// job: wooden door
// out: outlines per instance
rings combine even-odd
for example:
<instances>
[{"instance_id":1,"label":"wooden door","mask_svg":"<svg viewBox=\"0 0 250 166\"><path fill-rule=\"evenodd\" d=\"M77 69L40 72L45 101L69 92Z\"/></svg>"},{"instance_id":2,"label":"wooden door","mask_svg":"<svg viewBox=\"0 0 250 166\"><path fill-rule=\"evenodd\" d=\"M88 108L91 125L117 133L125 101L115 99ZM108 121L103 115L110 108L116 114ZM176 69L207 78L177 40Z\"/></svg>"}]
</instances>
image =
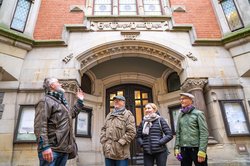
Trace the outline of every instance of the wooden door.
<instances>
[{"instance_id":1,"label":"wooden door","mask_svg":"<svg viewBox=\"0 0 250 166\"><path fill-rule=\"evenodd\" d=\"M133 114L135 116L136 126L136 130L137 128L141 122L144 115L144 108L146 104L153 101L152 98L152 89L148 87L142 85L134 84L123 84L113 87L112 87L106 90L106 115L114 108L113 103L113 97L116 95L123 95L126 99L126 109L130 110ZM135 165L142 164L143 157L141 149L138 145L137 147L136 139L135 138L131 144L131 159L129 160L130 164L131 165Z\"/></svg>"}]
</instances>

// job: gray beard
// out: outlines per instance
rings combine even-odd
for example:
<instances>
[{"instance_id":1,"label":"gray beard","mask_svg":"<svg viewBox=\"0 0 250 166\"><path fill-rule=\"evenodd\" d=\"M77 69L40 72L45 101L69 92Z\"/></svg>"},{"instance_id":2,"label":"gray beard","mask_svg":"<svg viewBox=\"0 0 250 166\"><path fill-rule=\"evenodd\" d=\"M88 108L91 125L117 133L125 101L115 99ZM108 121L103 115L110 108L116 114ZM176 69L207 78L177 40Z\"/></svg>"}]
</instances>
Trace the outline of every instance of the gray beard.
<instances>
[{"instance_id":1,"label":"gray beard","mask_svg":"<svg viewBox=\"0 0 250 166\"><path fill-rule=\"evenodd\" d=\"M57 87L56 90L58 93L65 93L65 90L61 87Z\"/></svg>"}]
</instances>

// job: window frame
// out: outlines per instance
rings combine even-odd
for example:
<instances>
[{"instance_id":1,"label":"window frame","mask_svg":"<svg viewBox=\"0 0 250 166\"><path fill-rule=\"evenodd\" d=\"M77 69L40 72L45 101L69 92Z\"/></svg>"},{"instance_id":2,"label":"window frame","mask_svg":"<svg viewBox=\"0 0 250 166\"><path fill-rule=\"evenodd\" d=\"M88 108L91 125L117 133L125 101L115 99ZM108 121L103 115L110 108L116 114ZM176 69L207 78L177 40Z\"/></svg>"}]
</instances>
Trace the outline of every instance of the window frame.
<instances>
[{"instance_id":1,"label":"window frame","mask_svg":"<svg viewBox=\"0 0 250 166\"><path fill-rule=\"evenodd\" d=\"M169 74L166 79L167 91L168 93L175 92L179 90L180 90L181 86L181 83L180 78L177 72L173 72ZM179 86L180 84L179 89L173 90L175 89L171 89L171 91L169 85L169 80L172 75L176 74L179 78L179 84L180 82Z\"/></svg>"},{"instance_id":2,"label":"window frame","mask_svg":"<svg viewBox=\"0 0 250 166\"><path fill-rule=\"evenodd\" d=\"M18 0L16 4L14 12L12 18L10 25L10 29L12 29L19 32L23 33L25 30L27 23L31 8L31 6L33 2L33 0L24 0L30 2L29 9L28 8L27 18L26 16L24 26L22 30L18 29L12 27L13 22L16 12L18 5L18 4L20 0Z\"/></svg>"},{"instance_id":3,"label":"window frame","mask_svg":"<svg viewBox=\"0 0 250 166\"><path fill-rule=\"evenodd\" d=\"M120 0L118 0L118 16L130 16L134 17L132 16L138 16L139 12L138 9L139 11L138 4L137 0L135 0L135 2L136 14L134 15L122 15L124 14L121 15L120 12ZM113 5L113 4L112 3L112 5ZM113 6L112 7L113 9Z\"/></svg>"},{"instance_id":4,"label":"window frame","mask_svg":"<svg viewBox=\"0 0 250 166\"><path fill-rule=\"evenodd\" d=\"M93 14L91 15L94 16L98 16L96 17L104 16L108 16L108 17L112 16L125 17L123 16L132 17L147 16L152 17L152 16L154 17L165 16L164 7L164 2L160 1L162 0L157 0L159 1L160 13L162 14L158 15L154 15L156 14L150 15L145 15L144 2L145 1L141 0L142 5L144 13L140 13L139 8L140 8L139 4L141 4L136 0L135 0L136 6L135 5L136 9L136 15L123 15L125 14L120 15L120 0L117 0L117 6L117 11L114 11L114 4L116 4L116 3L113 2L113 0L111 0L111 15L95 15L95 1L92 1L91 6L92 4L91 9L93 11L88 12Z\"/></svg>"},{"instance_id":5,"label":"window frame","mask_svg":"<svg viewBox=\"0 0 250 166\"><path fill-rule=\"evenodd\" d=\"M3 102L5 93L4 92L0 92L0 120L1 120L3 116L5 104L4 106Z\"/></svg>"},{"instance_id":6,"label":"window frame","mask_svg":"<svg viewBox=\"0 0 250 166\"><path fill-rule=\"evenodd\" d=\"M170 116L170 123L173 135L177 134L176 133L176 129L175 124L177 124L179 114L180 114L181 105L176 105L168 107L169 112ZM175 114L177 115L174 115L174 112L178 112L176 111L180 112Z\"/></svg>"},{"instance_id":7,"label":"window frame","mask_svg":"<svg viewBox=\"0 0 250 166\"><path fill-rule=\"evenodd\" d=\"M80 112L75 119L75 136L78 137L90 138L92 137L91 132L91 125L92 123L91 121L92 117L91 119L92 115L92 108L86 107L84 107ZM78 128L79 127L78 122L81 114L83 114L84 116L84 113L86 118L84 119L87 120L87 124L88 123L86 127L85 126L86 130L85 132L87 133L81 133Z\"/></svg>"},{"instance_id":8,"label":"window frame","mask_svg":"<svg viewBox=\"0 0 250 166\"><path fill-rule=\"evenodd\" d=\"M34 132L34 124L29 125L28 127L29 127L33 128L33 133L31 132L26 134L26 136L24 134L24 137L29 136L31 139L21 139L21 140L17 138L19 135L20 134L19 131L20 126L24 123L25 119L22 119L22 122L21 119L22 116L26 110L23 108L33 108L34 114L34 119L35 117L35 105L20 105L18 116L18 118L15 130L14 139L14 143L35 143L36 141L36 137ZM34 120L33 121L34 123ZM30 136L29 135L30 133Z\"/></svg>"},{"instance_id":9,"label":"window frame","mask_svg":"<svg viewBox=\"0 0 250 166\"><path fill-rule=\"evenodd\" d=\"M163 6L163 5L161 0L158 0L161 12L161 15L163 15L163 9L164 11ZM145 6L144 1L145 0L142 0L143 7L144 15L147 16L159 16L157 15L146 15L145 12L144 4Z\"/></svg>"},{"instance_id":10,"label":"window frame","mask_svg":"<svg viewBox=\"0 0 250 166\"><path fill-rule=\"evenodd\" d=\"M232 1L235 7L237 13L239 17L239 21L240 21L242 25L243 26L235 29L232 29L229 22L229 21L224 10L222 5L223 1L226 1L224 0L220 0L219 2L222 10L224 14L226 21L231 32L237 31L238 30L244 28L244 24L242 20L241 16L236 5L235 1L233 0Z\"/></svg>"},{"instance_id":11,"label":"window frame","mask_svg":"<svg viewBox=\"0 0 250 166\"><path fill-rule=\"evenodd\" d=\"M235 136L250 136L250 131L249 120L248 118L244 107L243 102L242 100L220 100L219 102L222 114L225 127L227 135L228 136L230 137ZM228 114L226 110L225 105L227 103L238 103L241 109L240 111L242 112L243 117L240 117L240 118L245 120L246 122L246 126L248 131L245 133L240 134L232 133L232 127L231 129L229 123L230 123L227 117ZM237 115L239 115L238 113Z\"/></svg>"},{"instance_id":12,"label":"window frame","mask_svg":"<svg viewBox=\"0 0 250 166\"><path fill-rule=\"evenodd\" d=\"M110 16L108 15L95 15L95 1L93 0L92 3L92 15L95 16ZM111 0L111 15L113 15L113 0Z\"/></svg>"},{"instance_id":13,"label":"window frame","mask_svg":"<svg viewBox=\"0 0 250 166\"><path fill-rule=\"evenodd\" d=\"M80 85L83 92L87 93L88 94L92 94L92 88L93 90L92 83L93 82L91 78L88 74L84 73L81 77L81 85ZM85 81L91 81L89 82L90 84L90 88L89 86L86 92L86 89L83 89L88 87L85 85L88 85L83 82L87 82ZM86 80L87 79L89 80Z\"/></svg>"}]
</instances>

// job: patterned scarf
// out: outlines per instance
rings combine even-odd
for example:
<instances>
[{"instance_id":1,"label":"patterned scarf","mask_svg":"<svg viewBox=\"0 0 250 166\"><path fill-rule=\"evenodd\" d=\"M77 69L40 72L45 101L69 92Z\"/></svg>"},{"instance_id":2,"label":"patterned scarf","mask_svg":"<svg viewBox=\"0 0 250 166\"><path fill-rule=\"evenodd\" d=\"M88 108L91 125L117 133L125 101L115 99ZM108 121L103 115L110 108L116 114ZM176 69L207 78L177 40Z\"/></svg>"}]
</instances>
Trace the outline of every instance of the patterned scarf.
<instances>
[{"instance_id":1,"label":"patterned scarf","mask_svg":"<svg viewBox=\"0 0 250 166\"><path fill-rule=\"evenodd\" d=\"M152 121L154 121L160 117L157 113L151 113L153 114L144 116L143 120L144 122L143 129L142 133L148 135L149 133L149 129L150 129L152 125Z\"/></svg>"},{"instance_id":2,"label":"patterned scarf","mask_svg":"<svg viewBox=\"0 0 250 166\"><path fill-rule=\"evenodd\" d=\"M113 115L117 115L122 113L125 109L125 107L123 107L119 109L115 109L114 107L114 111L110 114Z\"/></svg>"},{"instance_id":3,"label":"patterned scarf","mask_svg":"<svg viewBox=\"0 0 250 166\"><path fill-rule=\"evenodd\" d=\"M186 113L188 113L194 109L196 108L192 105L189 106L185 107L184 106L181 110L181 112Z\"/></svg>"},{"instance_id":4,"label":"patterned scarf","mask_svg":"<svg viewBox=\"0 0 250 166\"><path fill-rule=\"evenodd\" d=\"M64 93L60 92L54 92L56 91L52 92L51 91L47 92L47 96L48 95L52 96L59 100L68 108L69 106L67 102L65 96L64 98Z\"/></svg>"}]
</instances>

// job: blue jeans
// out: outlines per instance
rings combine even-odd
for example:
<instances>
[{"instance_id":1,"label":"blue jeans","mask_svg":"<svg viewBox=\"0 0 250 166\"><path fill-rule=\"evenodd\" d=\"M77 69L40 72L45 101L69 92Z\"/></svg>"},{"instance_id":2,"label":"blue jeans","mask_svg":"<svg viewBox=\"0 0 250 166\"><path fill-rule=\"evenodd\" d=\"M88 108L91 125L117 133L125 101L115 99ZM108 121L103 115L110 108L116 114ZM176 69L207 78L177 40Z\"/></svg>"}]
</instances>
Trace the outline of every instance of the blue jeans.
<instances>
[{"instance_id":1,"label":"blue jeans","mask_svg":"<svg viewBox=\"0 0 250 166\"><path fill-rule=\"evenodd\" d=\"M105 166L128 166L128 159L120 160L115 160L107 158L105 158Z\"/></svg>"},{"instance_id":2,"label":"blue jeans","mask_svg":"<svg viewBox=\"0 0 250 166\"><path fill-rule=\"evenodd\" d=\"M43 159L42 154L40 151L38 154L40 165L41 166L65 166L67 162L68 158L68 154L67 153L53 152L53 161L49 163L49 162Z\"/></svg>"}]
</instances>

